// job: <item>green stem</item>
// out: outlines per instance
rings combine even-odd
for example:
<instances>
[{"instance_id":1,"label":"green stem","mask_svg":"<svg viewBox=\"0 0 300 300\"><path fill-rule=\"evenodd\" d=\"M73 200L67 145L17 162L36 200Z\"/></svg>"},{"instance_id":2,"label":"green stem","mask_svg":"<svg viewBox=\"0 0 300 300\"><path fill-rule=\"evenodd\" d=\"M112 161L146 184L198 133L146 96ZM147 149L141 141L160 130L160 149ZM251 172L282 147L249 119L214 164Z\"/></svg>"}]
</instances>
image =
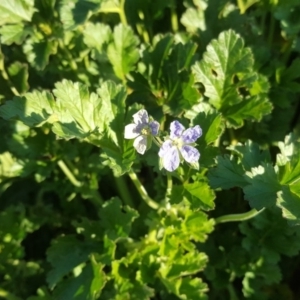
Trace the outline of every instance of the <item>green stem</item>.
<instances>
[{"instance_id":1,"label":"green stem","mask_svg":"<svg viewBox=\"0 0 300 300\"><path fill-rule=\"evenodd\" d=\"M172 177L170 173L171 172L167 172L167 185L166 194L165 198L166 202L169 202L171 195L173 182L172 181Z\"/></svg>"},{"instance_id":2,"label":"green stem","mask_svg":"<svg viewBox=\"0 0 300 300\"><path fill-rule=\"evenodd\" d=\"M160 148L162 144L162 142L159 142L157 137L152 137L152 141Z\"/></svg>"},{"instance_id":3,"label":"green stem","mask_svg":"<svg viewBox=\"0 0 300 300\"><path fill-rule=\"evenodd\" d=\"M129 206L134 207L134 202L133 204L132 198L130 194L127 186L125 182L124 177L115 177L115 182L120 195L125 204Z\"/></svg>"},{"instance_id":4,"label":"green stem","mask_svg":"<svg viewBox=\"0 0 300 300\"><path fill-rule=\"evenodd\" d=\"M188 183L190 178L191 167L190 166L184 180L184 183Z\"/></svg>"},{"instance_id":5,"label":"green stem","mask_svg":"<svg viewBox=\"0 0 300 300\"><path fill-rule=\"evenodd\" d=\"M233 145L237 144L237 140L236 140L234 132L232 128L228 128L228 130L230 138L230 144Z\"/></svg>"},{"instance_id":6,"label":"green stem","mask_svg":"<svg viewBox=\"0 0 300 300\"><path fill-rule=\"evenodd\" d=\"M230 300L238 300L238 298L234 289L232 285L233 284L228 284L227 287L230 297Z\"/></svg>"},{"instance_id":7,"label":"green stem","mask_svg":"<svg viewBox=\"0 0 300 300\"><path fill-rule=\"evenodd\" d=\"M104 202L104 201L101 195L97 190L93 189L92 190L91 188L90 193L92 197L90 198L92 203L97 207L102 206L102 205Z\"/></svg>"},{"instance_id":8,"label":"green stem","mask_svg":"<svg viewBox=\"0 0 300 300\"><path fill-rule=\"evenodd\" d=\"M128 25L126 17L124 8L125 4L125 0L121 0L120 3L120 8L119 13L120 19L123 25L127 26Z\"/></svg>"},{"instance_id":9,"label":"green stem","mask_svg":"<svg viewBox=\"0 0 300 300\"><path fill-rule=\"evenodd\" d=\"M172 4L171 11L171 24L173 32L177 32L178 30L178 19L176 11L176 6L173 6Z\"/></svg>"},{"instance_id":10,"label":"green stem","mask_svg":"<svg viewBox=\"0 0 300 300\"><path fill-rule=\"evenodd\" d=\"M73 185L79 188L83 186L83 183L77 180L73 173L71 171L63 160L59 160L57 163L60 168L69 180ZM98 191L94 189L90 189L91 200L95 205L97 207L102 205L104 201Z\"/></svg>"},{"instance_id":11,"label":"green stem","mask_svg":"<svg viewBox=\"0 0 300 300\"><path fill-rule=\"evenodd\" d=\"M67 166L63 160L59 160L57 163L59 167L60 167L63 172L74 186L79 187L83 186L82 185L82 183L76 179L72 172L70 170Z\"/></svg>"},{"instance_id":12,"label":"green stem","mask_svg":"<svg viewBox=\"0 0 300 300\"><path fill-rule=\"evenodd\" d=\"M222 216L215 219L215 224L223 223L228 222L232 222L245 221L254 217L261 213L266 208L264 208L258 211L255 209L253 209L245 213L237 214L231 214Z\"/></svg>"},{"instance_id":13,"label":"green stem","mask_svg":"<svg viewBox=\"0 0 300 300\"><path fill-rule=\"evenodd\" d=\"M156 210L159 208L159 205L153 200L149 197L147 192L142 184L139 180L136 174L131 170L128 174L138 191L141 197L146 203L148 206Z\"/></svg>"}]
</instances>

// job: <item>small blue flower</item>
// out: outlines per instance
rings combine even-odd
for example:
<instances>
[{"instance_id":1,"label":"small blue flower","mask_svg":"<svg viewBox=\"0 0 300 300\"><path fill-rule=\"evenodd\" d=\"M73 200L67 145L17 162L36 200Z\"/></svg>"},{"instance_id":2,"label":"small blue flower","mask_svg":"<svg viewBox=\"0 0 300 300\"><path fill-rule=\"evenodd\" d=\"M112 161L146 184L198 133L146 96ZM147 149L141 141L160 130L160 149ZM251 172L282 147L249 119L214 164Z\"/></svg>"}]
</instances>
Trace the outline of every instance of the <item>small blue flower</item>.
<instances>
[{"instance_id":1,"label":"small blue flower","mask_svg":"<svg viewBox=\"0 0 300 300\"><path fill-rule=\"evenodd\" d=\"M192 146L196 141L202 134L202 130L199 125L189 128L185 130L184 126L177 121L173 121L170 125L170 139L166 140L162 145L160 149L158 154L162 160L163 167L167 170L171 172L178 168L179 164L182 159L191 164L197 163L200 157L200 153L196 148Z\"/></svg>"},{"instance_id":2,"label":"small blue flower","mask_svg":"<svg viewBox=\"0 0 300 300\"><path fill-rule=\"evenodd\" d=\"M157 135L159 130L159 123L156 121L149 121L148 113L145 109L141 109L135 114L133 116L134 123L125 126L125 130L124 137L127 139L135 139L133 145L139 154L144 154L146 150L150 147L152 139L152 135Z\"/></svg>"}]
</instances>

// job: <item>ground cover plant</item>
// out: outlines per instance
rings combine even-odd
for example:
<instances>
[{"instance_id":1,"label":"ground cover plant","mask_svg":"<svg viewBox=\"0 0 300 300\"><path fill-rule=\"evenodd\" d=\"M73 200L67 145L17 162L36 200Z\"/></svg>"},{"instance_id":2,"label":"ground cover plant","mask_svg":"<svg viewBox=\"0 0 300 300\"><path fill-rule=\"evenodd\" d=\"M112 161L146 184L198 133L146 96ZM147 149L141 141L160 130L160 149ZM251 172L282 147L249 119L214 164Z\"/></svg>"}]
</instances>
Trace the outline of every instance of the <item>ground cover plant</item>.
<instances>
[{"instance_id":1,"label":"ground cover plant","mask_svg":"<svg viewBox=\"0 0 300 300\"><path fill-rule=\"evenodd\" d=\"M227 299L281 300L300 299L300 152L300 4L298 0L164 0L0 0L0 298L11 300L123 300Z\"/></svg>"}]
</instances>

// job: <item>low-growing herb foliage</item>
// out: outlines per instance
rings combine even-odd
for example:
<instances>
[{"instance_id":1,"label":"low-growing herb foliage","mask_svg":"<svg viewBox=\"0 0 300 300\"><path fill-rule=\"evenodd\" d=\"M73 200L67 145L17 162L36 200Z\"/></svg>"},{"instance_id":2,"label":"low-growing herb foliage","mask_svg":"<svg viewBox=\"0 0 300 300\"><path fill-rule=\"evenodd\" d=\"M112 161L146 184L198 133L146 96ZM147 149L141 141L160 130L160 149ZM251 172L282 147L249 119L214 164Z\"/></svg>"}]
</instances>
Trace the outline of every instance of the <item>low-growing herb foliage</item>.
<instances>
[{"instance_id":1,"label":"low-growing herb foliage","mask_svg":"<svg viewBox=\"0 0 300 300\"><path fill-rule=\"evenodd\" d=\"M175 300L300 299L300 134L300 2L296 0L164 0L0 0L0 298L10 300Z\"/></svg>"}]
</instances>

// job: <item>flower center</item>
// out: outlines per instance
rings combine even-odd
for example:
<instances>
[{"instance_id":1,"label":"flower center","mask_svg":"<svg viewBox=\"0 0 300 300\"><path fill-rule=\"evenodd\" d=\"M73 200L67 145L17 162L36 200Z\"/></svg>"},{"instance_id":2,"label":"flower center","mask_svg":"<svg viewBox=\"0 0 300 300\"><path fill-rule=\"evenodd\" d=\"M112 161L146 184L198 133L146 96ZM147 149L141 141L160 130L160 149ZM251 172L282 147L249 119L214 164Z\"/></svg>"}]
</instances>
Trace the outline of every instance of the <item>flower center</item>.
<instances>
[{"instance_id":1,"label":"flower center","mask_svg":"<svg viewBox=\"0 0 300 300\"><path fill-rule=\"evenodd\" d=\"M147 125L141 129L141 134L144 135L150 135L151 134L151 130L149 126Z\"/></svg>"},{"instance_id":2,"label":"flower center","mask_svg":"<svg viewBox=\"0 0 300 300\"><path fill-rule=\"evenodd\" d=\"M173 140L172 141L172 145L178 148L181 148L183 145L184 144L182 139L181 138L177 138Z\"/></svg>"}]
</instances>

